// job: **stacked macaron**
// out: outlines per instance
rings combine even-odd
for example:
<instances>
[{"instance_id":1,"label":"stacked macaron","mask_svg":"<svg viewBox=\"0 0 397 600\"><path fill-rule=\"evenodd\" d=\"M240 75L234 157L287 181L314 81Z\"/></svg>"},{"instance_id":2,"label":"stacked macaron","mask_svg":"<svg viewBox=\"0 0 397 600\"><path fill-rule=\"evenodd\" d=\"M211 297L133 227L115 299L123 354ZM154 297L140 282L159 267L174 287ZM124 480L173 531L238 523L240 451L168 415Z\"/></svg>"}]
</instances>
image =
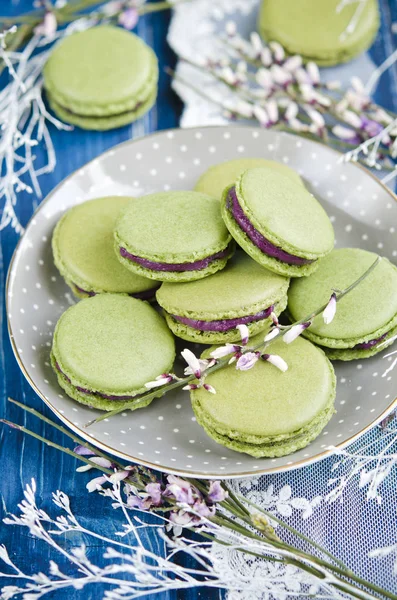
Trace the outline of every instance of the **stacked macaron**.
<instances>
[{"instance_id":1,"label":"stacked macaron","mask_svg":"<svg viewBox=\"0 0 397 600\"><path fill-rule=\"evenodd\" d=\"M215 399L202 388L191 391L192 405L197 419L209 436L222 445L240 452L244 452L256 457L276 457L285 455L304 447L317 437L330 419L334 411L334 405L336 382L333 367L322 351L306 340L299 338L292 344L287 345L280 341L273 342L272 352L282 355L288 363L288 370L284 373L265 361L259 361L254 368L246 372L238 371L233 364L209 375L205 381L217 391ZM253 344L260 344L262 336L252 339Z\"/></svg>"},{"instance_id":2,"label":"stacked macaron","mask_svg":"<svg viewBox=\"0 0 397 600\"><path fill-rule=\"evenodd\" d=\"M278 316L286 307L289 279L268 271L242 252L237 252L224 269L206 278L186 283L163 283L156 295L158 303L164 310L165 317L172 332L178 337L193 342L212 344L239 341L241 337L237 325L247 325L250 336L269 327L273 313Z\"/></svg>"},{"instance_id":3,"label":"stacked macaron","mask_svg":"<svg viewBox=\"0 0 397 600\"><path fill-rule=\"evenodd\" d=\"M103 410L112 410L125 403L133 410L147 405L149 400L139 397L147 391L145 383L171 370L175 356L175 346L173 337L163 319L148 303L121 294L101 294L92 298L88 298L69 308L60 318L55 329L51 357L51 362L59 383L69 396L81 403Z\"/></svg>"},{"instance_id":4,"label":"stacked macaron","mask_svg":"<svg viewBox=\"0 0 397 600\"><path fill-rule=\"evenodd\" d=\"M379 28L379 12L377 0L367 0L358 6L355 2L342 2L338 0L298 0L262 0L258 22L258 30L266 40L279 42L289 54L297 54L308 60L312 60L321 65L335 65L352 59L371 45Z\"/></svg>"},{"instance_id":5,"label":"stacked macaron","mask_svg":"<svg viewBox=\"0 0 397 600\"><path fill-rule=\"evenodd\" d=\"M171 281L176 282L197 280L212 274L224 267L234 251L234 243L222 219L218 203L214 198L198 192L175 191L153 194L131 201L115 225L115 250L121 263L132 272L158 281Z\"/></svg>"},{"instance_id":6,"label":"stacked macaron","mask_svg":"<svg viewBox=\"0 0 397 600\"><path fill-rule=\"evenodd\" d=\"M56 226L52 238L52 246L55 264L63 277L77 297L83 298L101 293L124 293L140 299L147 300L153 299L159 283L126 270L119 261L114 251L113 232L116 221L122 209L126 207L132 199L128 197L116 196L91 200L75 206L65 213Z\"/></svg>"},{"instance_id":7,"label":"stacked macaron","mask_svg":"<svg viewBox=\"0 0 397 600\"><path fill-rule=\"evenodd\" d=\"M244 250L261 265L275 272L288 277L308 276L318 268L319 260L331 251L334 245L334 234L332 225L325 211L320 204L306 189L301 183L286 175L269 167L248 169L239 177L235 183L225 189L221 202L223 218L231 234Z\"/></svg>"},{"instance_id":8,"label":"stacked macaron","mask_svg":"<svg viewBox=\"0 0 397 600\"><path fill-rule=\"evenodd\" d=\"M339 360L347 360L368 358L384 349L393 342L397 334L397 268L385 258L382 258L374 270L353 290L339 301L335 317L330 325L325 325L321 317L314 318L312 325L302 334L322 348L330 359ZM331 288L344 289L357 279L369 268L376 258L376 254L364 250L351 248L343 248L334 251L325 258L314 275L304 280L293 280L289 291L288 310L292 321L300 320L327 301Z\"/></svg>"},{"instance_id":9,"label":"stacked macaron","mask_svg":"<svg viewBox=\"0 0 397 600\"><path fill-rule=\"evenodd\" d=\"M44 85L51 108L64 121L85 129L104 130L115 128L132 122L147 112L153 105L157 96L158 66L157 59L152 49L134 34L120 28L102 25L69 35L54 49L44 68Z\"/></svg>"}]
</instances>

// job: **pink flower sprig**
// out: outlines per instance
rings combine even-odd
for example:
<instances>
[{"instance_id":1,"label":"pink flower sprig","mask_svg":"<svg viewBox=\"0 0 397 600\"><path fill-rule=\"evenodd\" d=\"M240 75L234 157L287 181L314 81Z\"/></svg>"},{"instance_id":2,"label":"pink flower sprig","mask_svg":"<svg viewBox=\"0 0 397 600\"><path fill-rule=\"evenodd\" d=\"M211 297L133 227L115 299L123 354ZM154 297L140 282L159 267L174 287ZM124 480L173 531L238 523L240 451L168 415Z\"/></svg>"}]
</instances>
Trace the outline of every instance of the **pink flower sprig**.
<instances>
[{"instance_id":1,"label":"pink flower sprig","mask_svg":"<svg viewBox=\"0 0 397 600\"><path fill-rule=\"evenodd\" d=\"M241 343L228 343L212 350L208 359L199 358L189 349L184 349L181 354L187 365L184 370L184 377L179 377L170 373L165 373L159 376L153 381L146 384L148 392L141 395L142 399L151 399L156 398L161 390L162 396L173 389L180 388L189 391L201 388L210 393L216 394L215 388L206 382L207 375L234 363L237 370L242 371L251 370L260 359L266 361L283 372L288 371L288 366L282 356L268 352L268 348L280 335L286 344L291 343L309 327L317 316L322 315L325 324L330 324L335 316L337 303L365 279L382 259L378 256L370 267L357 279L349 286L343 290L333 290L327 303L297 322L289 325L281 325L275 313L271 315L272 325L269 331L259 343L252 347L249 346L249 328L245 325L237 326L241 339ZM118 408L102 415L89 423L85 427L116 415L133 406L134 402L123 404Z\"/></svg>"},{"instance_id":2,"label":"pink flower sprig","mask_svg":"<svg viewBox=\"0 0 397 600\"><path fill-rule=\"evenodd\" d=\"M125 504L127 508L149 511L161 509L162 513L166 512L170 522L178 526L200 525L203 519L208 519L216 515L217 504L227 500L228 492L219 481L210 481L207 489L200 490L192 482L173 475L168 475L166 484L158 481L152 473L142 467L134 466L122 466L103 456L96 456L94 451L84 446L79 445L74 449L74 453L80 456L89 457L91 464L76 468L79 473L95 468L113 470L113 474L105 473L89 481L86 485L87 492L97 492L107 495L113 486L123 482L124 486Z\"/></svg>"},{"instance_id":3,"label":"pink flower sprig","mask_svg":"<svg viewBox=\"0 0 397 600\"><path fill-rule=\"evenodd\" d=\"M393 164L389 158L397 158L397 122L391 114L372 102L361 80L354 76L348 89L342 91L339 81L322 81L319 67L312 61L305 64L299 55L288 56L282 46L277 42L264 43L256 31L251 34L248 40L239 35L235 23L229 22L226 26L223 52L217 57L195 57L194 62L180 55L181 60L200 70L222 84L216 96L176 74L175 79L220 107L224 116L232 120L254 120L263 128L275 127L325 142L330 140L337 146L354 154L346 154L346 160L358 160L371 167L391 168ZM375 138L374 143L369 143L373 152L365 152L366 145L358 153L354 153L354 147Z\"/></svg>"}]
</instances>

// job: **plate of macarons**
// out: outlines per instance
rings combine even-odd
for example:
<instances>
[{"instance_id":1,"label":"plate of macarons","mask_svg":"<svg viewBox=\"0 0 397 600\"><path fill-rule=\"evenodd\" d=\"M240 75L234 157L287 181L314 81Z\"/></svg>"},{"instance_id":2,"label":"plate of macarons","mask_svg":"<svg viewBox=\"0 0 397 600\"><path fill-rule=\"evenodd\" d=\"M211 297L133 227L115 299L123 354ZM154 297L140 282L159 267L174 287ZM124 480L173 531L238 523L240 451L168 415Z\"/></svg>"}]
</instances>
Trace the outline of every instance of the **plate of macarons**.
<instances>
[{"instance_id":1,"label":"plate of macarons","mask_svg":"<svg viewBox=\"0 0 397 600\"><path fill-rule=\"evenodd\" d=\"M7 286L7 313L10 338L19 366L34 390L62 421L90 443L122 458L167 472L207 478L238 477L291 469L310 464L344 447L385 417L397 404L397 369L392 345L397 335L397 205L394 194L362 166L344 162L336 151L313 141L276 131L236 125L163 131L114 147L69 176L43 201L29 223L11 261ZM182 376L188 349L206 365L226 348L231 349L231 364L211 372L189 390L178 388L148 396L148 385L172 373ZM255 348L278 327L304 320L366 273L379 255L377 265L355 288L338 301L332 320L319 313L291 344L282 335L269 342L262 360L239 359L239 347Z\"/></svg>"}]
</instances>

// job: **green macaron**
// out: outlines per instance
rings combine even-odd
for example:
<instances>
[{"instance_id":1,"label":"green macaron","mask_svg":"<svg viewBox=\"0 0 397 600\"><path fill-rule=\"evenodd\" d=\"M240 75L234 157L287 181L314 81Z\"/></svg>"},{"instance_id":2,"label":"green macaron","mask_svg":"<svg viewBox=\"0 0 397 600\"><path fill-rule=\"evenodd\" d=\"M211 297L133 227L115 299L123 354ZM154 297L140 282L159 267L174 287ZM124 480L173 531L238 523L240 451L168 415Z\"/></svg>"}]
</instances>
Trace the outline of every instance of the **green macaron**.
<instances>
[{"instance_id":1,"label":"green macaron","mask_svg":"<svg viewBox=\"0 0 397 600\"><path fill-rule=\"evenodd\" d=\"M115 231L115 252L122 264L136 274L160 281L171 281L175 282L196 280L210 275L223 268L234 251L234 243L221 217L219 202L207 195L192 191L173 191L156 193L133 200L122 213L116 224Z\"/></svg>"},{"instance_id":2,"label":"green macaron","mask_svg":"<svg viewBox=\"0 0 397 600\"><path fill-rule=\"evenodd\" d=\"M52 245L55 264L69 286L77 297L83 298L100 293L125 293L137 298L149 300L153 298L159 283L127 270L118 260L114 251L113 229L121 210L125 208L132 199L128 197L117 196L115 197L105 197L87 201L68 210L56 225L52 239Z\"/></svg>"},{"instance_id":3,"label":"green macaron","mask_svg":"<svg viewBox=\"0 0 397 600\"><path fill-rule=\"evenodd\" d=\"M155 101L157 92L158 72L157 58L152 50L137 36L123 29L107 25L101 25L69 36L56 45L44 68L44 86L52 109L63 120L86 129L106 130L124 125L137 119L149 110Z\"/></svg>"},{"instance_id":4,"label":"green macaron","mask_svg":"<svg viewBox=\"0 0 397 600\"><path fill-rule=\"evenodd\" d=\"M148 303L126 296L114 294L101 294L91 298L85 299L70 308L60 317L54 332L51 361L60 385L70 397L81 403L103 410L112 410L125 403L133 402L132 410L148 405L150 401L139 397L147 391L145 384L165 372L170 372L175 356L174 339L164 320Z\"/></svg>"},{"instance_id":5,"label":"green macaron","mask_svg":"<svg viewBox=\"0 0 397 600\"><path fill-rule=\"evenodd\" d=\"M289 345L280 340L274 341L268 348L267 352L281 356L289 366L284 373L268 362L260 360L248 371L237 370L234 363L207 376L206 383L213 386L217 392L215 396L200 388L191 392L192 405L198 422L210 437L223 446L258 457L277 457L286 455L306 446L319 435L334 413L334 405L336 381L332 365L321 350L306 340L299 338ZM253 345L261 340L258 336L250 341Z\"/></svg>"},{"instance_id":6,"label":"green macaron","mask_svg":"<svg viewBox=\"0 0 397 600\"><path fill-rule=\"evenodd\" d=\"M270 270L288 277L298 277L310 275L316 270L320 259L332 250L334 243L334 234L332 225L326 213L318 201L300 183L278 171L270 168L261 167L247 170L237 179L236 183L224 191L221 203L222 215L229 231L240 246L257 262Z\"/></svg>"},{"instance_id":7,"label":"green macaron","mask_svg":"<svg viewBox=\"0 0 397 600\"><path fill-rule=\"evenodd\" d=\"M226 161L215 165L211 167L201 175L194 188L197 191L207 194L220 200L225 188L233 184L241 176L243 172L249 169L259 167L267 167L291 177L296 183L303 183L297 172L285 165L272 160L257 158L244 158Z\"/></svg>"},{"instance_id":8,"label":"green macaron","mask_svg":"<svg viewBox=\"0 0 397 600\"><path fill-rule=\"evenodd\" d=\"M217 344L242 340L237 326L241 324L247 325L251 336L267 328L271 322L271 313L280 314L286 307L289 280L262 267L243 252L237 252L223 270L201 280L182 283L163 283L156 295L158 302L163 308L168 325L175 335L188 341L209 344Z\"/></svg>"},{"instance_id":9,"label":"green macaron","mask_svg":"<svg viewBox=\"0 0 397 600\"><path fill-rule=\"evenodd\" d=\"M392 343L394 337L397 333L397 268L385 258L381 259L372 272L358 285L338 302L335 317L327 326L321 316L315 318L311 326L302 334L322 347L330 359L347 360L367 358L379 352ZM362 275L378 257L375 253L355 248L343 248L335 250L322 260L315 274L304 280L295 280L291 284L288 296L288 311L293 322L299 320L327 302L334 289L345 289Z\"/></svg>"},{"instance_id":10,"label":"green macaron","mask_svg":"<svg viewBox=\"0 0 397 600\"><path fill-rule=\"evenodd\" d=\"M268 41L277 41L291 54L297 54L320 65L334 65L348 61L367 49L372 44L379 27L379 14L377 0L367 0L363 2L341 2L341 0L262 0L258 22L258 29L261 35Z\"/></svg>"}]
</instances>

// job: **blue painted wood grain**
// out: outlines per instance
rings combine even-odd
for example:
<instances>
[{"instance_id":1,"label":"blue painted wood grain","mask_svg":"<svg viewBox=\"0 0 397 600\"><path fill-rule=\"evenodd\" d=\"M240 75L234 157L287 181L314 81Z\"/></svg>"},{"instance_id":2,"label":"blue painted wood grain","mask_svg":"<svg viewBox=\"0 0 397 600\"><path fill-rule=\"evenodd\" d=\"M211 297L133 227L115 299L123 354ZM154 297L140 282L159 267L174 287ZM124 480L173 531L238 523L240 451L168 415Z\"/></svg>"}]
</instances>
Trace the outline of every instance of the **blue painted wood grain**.
<instances>
[{"instance_id":1,"label":"blue painted wood grain","mask_svg":"<svg viewBox=\"0 0 397 600\"><path fill-rule=\"evenodd\" d=\"M110 503L92 493L88 498L84 486L90 475L75 474L77 464L75 460L13 430L0 426L0 463L1 467L0 488L0 519L10 510L15 511L25 486L33 476L37 482L38 504L49 510L52 490L61 489L69 494L75 514L89 519L98 530L118 530L121 522L120 515L110 507ZM175 59L165 40L170 17L170 13L165 12L141 18L136 32L154 48L160 61L160 79L158 100L155 107L136 124L108 132L85 132L77 129L72 132L51 131L57 155L57 165L53 173L44 176L40 179L44 196L65 177L99 154L117 143L158 130L177 126L182 105L171 90L169 78L163 70L166 65L173 66ZM3 302L0 314L2 337L0 352L0 415L23 424L62 445L68 445L68 439L8 403L6 399L10 396L26 403L55 419L49 410L34 393L22 375L13 356L8 338L4 306ZM24 570L47 571L49 560L54 558L47 545L29 535L26 529L0 525L0 543L6 544L13 559ZM394 49L395 43L390 24L397 19L397 3L393 0L380 0L382 16L382 29L371 51L372 58L378 65ZM395 67L382 77L375 97L378 102L395 110L397 106L397 72ZM3 299L6 272L18 238L10 228L1 233L0 256L0 294ZM222 592L206 590L146 596L148 600L161 597L161 600L195 600L199 598L213 600L221 598ZM26 224L41 199L21 192L19 196L18 213L21 223ZM61 600L99 599L103 597L103 589L93 588L83 591L71 590L55 596ZM0 0L1 13L19 14L31 8L30 0ZM95 562L105 551L100 542L84 539L88 549L88 556ZM164 553L164 547L149 530L147 534L147 544L155 552Z\"/></svg>"},{"instance_id":2,"label":"blue painted wood grain","mask_svg":"<svg viewBox=\"0 0 397 600\"><path fill-rule=\"evenodd\" d=\"M111 508L110 502L95 494L87 495L85 484L90 478L90 474L76 474L75 470L78 464L74 459L4 426L0 426L0 460L2 476L0 482L0 519L4 517L7 511L16 511L18 502L22 499L23 489L33 476L36 480L38 504L48 511L51 507L51 493L58 489L64 490L70 497L75 514L84 518L99 531L118 531L123 520L120 514ZM57 165L53 173L43 176L40 181L44 197L64 178L93 158L118 143L159 130L178 126L181 103L171 90L169 78L164 71L164 66L174 66L175 58L166 43L166 35L171 13L164 12L147 16L139 21L136 32L154 48L160 63L160 75L158 99L155 107L140 121L129 126L108 132L86 132L76 129L72 132L51 131L57 157ZM7 397L11 396L41 411L50 418L56 419L28 385L17 365L8 339L4 303L2 302L1 318L2 341L0 351L0 415L18 422L61 445L71 446L68 438L32 417L23 413L7 402ZM32 537L25 528L6 526L0 523L0 543L6 544L12 558L24 572L48 571L49 560L57 558L45 543ZM18 238L10 228L1 233L0 258L0 295L3 300L6 272ZM18 216L25 226L41 199L21 192L18 199ZM103 598L104 588L92 586L84 591L70 590L56 594L56 598L69 600ZM72 540L77 543L83 542L87 545L89 558L95 563L105 550L105 546L98 541L87 538ZM1 13L19 14L32 8L32 3L24 1L18 3L1 0L0 7ZM164 546L149 527L145 534L147 547L160 555L164 555ZM160 594L162 600L173 600L180 596L175 592ZM200 596L199 590L184 594L183 598L194 600ZM214 595L205 593L207 598L219 598L219 592L214 590ZM0 585L16 583L11 580L0 580ZM160 596L146 595L151 600Z\"/></svg>"}]
</instances>

